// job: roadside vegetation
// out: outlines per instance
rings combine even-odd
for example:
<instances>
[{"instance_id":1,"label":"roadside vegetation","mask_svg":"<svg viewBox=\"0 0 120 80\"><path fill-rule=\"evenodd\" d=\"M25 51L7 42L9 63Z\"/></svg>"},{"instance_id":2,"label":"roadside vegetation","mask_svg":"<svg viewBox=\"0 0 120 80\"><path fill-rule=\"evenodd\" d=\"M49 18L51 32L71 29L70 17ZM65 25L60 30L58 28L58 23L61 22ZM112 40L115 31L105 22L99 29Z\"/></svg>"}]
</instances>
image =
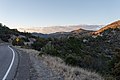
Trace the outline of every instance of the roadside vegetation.
<instances>
[{"instance_id":1,"label":"roadside vegetation","mask_svg":"<svg viewBox=\"0 0 120 80\"><path fill-rule=\"evenodd\" d=\"M8 42L9 37L10 39L10 34L12 34L12 33L7 26L3 25L0 23L0 37L2 41L7 42ZM15 31L15 33L16 33L16 32Z\"/></svg>"},{"instance_id":2,"label":"roadside vegetation","mask_svg":"<svg viewBox=\"0 0 120 80\"><path fill-rule=\"evenodd\" d=\"M40 53L39 55L45 54L61 58L67 65L76 67L80 67L91 71L96 72L100 74L105 77L106 80L119 80L119 70L120 66L119 59L120 59L119 57L118 59L120 51L119 53L120 47L119 42L120 38L115 38L120 35L120 33L119 35L120 29L118 28L114 29L110 29L106 30L100 35L95 38L91 36L87 37L79 38L73 37L56 39L51 39L46 41L46 39L44 39L44 41L37 41L41 44L36 44L36 42L32 45L36 46L35 45L40 47L39 49ZM35 48L33 47L33 49L37 49ZM114 36L113 34L114 32ZM116 49L117 47L117 51ZM43 43L44 42L46 43Z\"/></svg>"},{"instance_id":3,"label":"roadside vegetation","mask_svg":"<svg viewBox=\"0 0 120 80\"><path fill-rule=\"evenodd\" d=\"M61 80L62 77L62 80L105 80L100 76L101 75L97 73L89 70L78 67L70 66L71 65L66 65L64 61L60 58L55 56L53 56L46 54L44 54L40 55L42 54L38 51L31 49L25 49L17 47L16 48L23 51L24 52L29 54L30 56L30 58L33 64L33 66L37 73L33 72L32 74L37 74L37 80L41 80L39 79L44 78L40 76L42 75L40 74L43 73L45 75L44 70L41 72L41 67L49 66L48 67L52 70L50 70L52 75L53 72L54 74L54 76L51 76L50 76L50 74L48 79L51 78L50 79L52 78L52 79L53 80ZM48 75L46 75L45 78L47 78L46 76L48 76ZM52 77L55 77L53 79ZM46 67L46 69L45 72L47 69Z\"/></svg>"}]
</instances>

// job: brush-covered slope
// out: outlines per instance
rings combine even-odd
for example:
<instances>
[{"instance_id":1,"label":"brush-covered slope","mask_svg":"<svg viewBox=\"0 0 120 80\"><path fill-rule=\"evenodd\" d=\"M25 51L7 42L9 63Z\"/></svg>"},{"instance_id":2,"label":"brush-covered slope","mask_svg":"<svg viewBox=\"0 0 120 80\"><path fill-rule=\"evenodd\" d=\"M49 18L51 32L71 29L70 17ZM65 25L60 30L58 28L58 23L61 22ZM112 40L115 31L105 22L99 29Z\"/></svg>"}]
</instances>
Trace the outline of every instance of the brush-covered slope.
<instances>
[{"instance_id":1,"label":"brush-covered slope","mask_svg":"<svg viewBox=\"0 0 120 80\"><path fill-rule=\"evenodd\" d=\"M92 35L92 34L88 36L80 37L76 37L76 35L69 36L68 38L53 40L50 41L47 45L43 47L41 52L46 53L50 55L59 57L65 61L67 65L77 66L83 68L84 68L98 72L104 76L106 77L106 76L110 75L111 77L116 78L113 75L111 76L112 71L112 66L115 66L112 64L115 64L113 59L116 53L115 51L117 47L118 48L120 49L120 30L118 22L116 24L116 22L111 24L106 27L106 26L103 28L95 32L99 32L101 34L97 35ZM76 30L70 33L75 34L77 34L77 36L85 35L86 32L90 32L82 29L78 29L80 30ZM93 33L95 33L94 31ZM110 80L109 78L108 80Z\"/></svg>"},{"instance_id":2,"label":"brush-covered slope","mask_svg":"<svg viewBox=\"0 0 120 80\"><path fill-rule=\"evenodd\" d=\"M120 20L114 22L110 24L109 24L106 26L102 28L96 32L95 33L95 34L99 34L105 31L106 30L112 28L110 29L120 28Z\"/></svg>"},{"instance_id":3,"label":"brush-covered slope","mask_svg":"<svg viewBox=\"0 0 120 80\"><path fill-rule=\"evenodd\" d=\"M5 25L2 25L0 22L0 40L4 41L5 42L10 42L8 41L14 39L11 37L15 36L13 37L23 36L27 38L34 37L30 34L32 33L23 32L20 32L16 29L11 29Z\"/></svg>"},{"instance_id":4,"label":"brush-covered slope","mask_svg":"<svg viewBox=\"0 0 120 80\"><path fill-rule=\"evenodd\" d=\"M82 29L81 28L77 30L75 30L71 32L70 33L69 37L75 37L80 38L92 35L92 31L93 32L95 31Z\"/></svg>"},{"instance_id":5,"label":"brush-covered slope","mask_svg":"<svg viewBox=\"0 0 120 80\"><path fill-rule=\"evenodd\" d=\"M16 29L9 29L7 26L3 25L0 23L0 39L3 41L8 42L8 40L11 36L12 35L18 35L19 33L20 32Z\"/></svg>"}]
</instances>

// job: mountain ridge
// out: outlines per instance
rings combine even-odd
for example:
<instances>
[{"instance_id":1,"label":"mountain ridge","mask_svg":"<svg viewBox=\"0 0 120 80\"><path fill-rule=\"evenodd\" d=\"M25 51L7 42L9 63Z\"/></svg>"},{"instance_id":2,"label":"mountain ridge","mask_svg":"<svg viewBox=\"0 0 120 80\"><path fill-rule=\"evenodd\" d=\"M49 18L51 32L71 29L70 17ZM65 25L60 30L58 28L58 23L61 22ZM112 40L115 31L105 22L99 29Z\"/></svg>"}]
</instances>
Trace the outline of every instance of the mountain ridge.
<instances>
[{"instance_id":1,"label":"mountain ridge","mask_svg":"<svg viewBox=\"0 0 120 80\"><path fill-rule=\"evenodd\" d=\"M106 30L112 28L110 29L120 28L120 20L116 21L107 25L104 27L95 32L94 34L99 34Z\"/></svg>"}]
</instances>

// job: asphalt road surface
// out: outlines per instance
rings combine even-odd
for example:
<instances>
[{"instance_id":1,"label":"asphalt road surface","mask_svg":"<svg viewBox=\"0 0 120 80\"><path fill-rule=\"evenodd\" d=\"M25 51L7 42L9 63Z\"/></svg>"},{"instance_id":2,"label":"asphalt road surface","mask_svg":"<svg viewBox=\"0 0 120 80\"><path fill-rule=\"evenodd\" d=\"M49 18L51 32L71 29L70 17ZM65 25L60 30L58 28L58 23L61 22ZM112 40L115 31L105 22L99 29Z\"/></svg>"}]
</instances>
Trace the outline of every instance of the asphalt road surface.
<instances>
[{"instance_id":1,"label":"asphalt road surface","mask_svg":"<svg viewBox=\"0 0 120 80\"><path fill-rule=\"evenodd\" d=\"M14 79L15 74L16 72L18 61L18 56L16 52L14 51L12 47L11 47L7 44L0 44L0 80L10 80Z\"/></svg>"}]
</instances>

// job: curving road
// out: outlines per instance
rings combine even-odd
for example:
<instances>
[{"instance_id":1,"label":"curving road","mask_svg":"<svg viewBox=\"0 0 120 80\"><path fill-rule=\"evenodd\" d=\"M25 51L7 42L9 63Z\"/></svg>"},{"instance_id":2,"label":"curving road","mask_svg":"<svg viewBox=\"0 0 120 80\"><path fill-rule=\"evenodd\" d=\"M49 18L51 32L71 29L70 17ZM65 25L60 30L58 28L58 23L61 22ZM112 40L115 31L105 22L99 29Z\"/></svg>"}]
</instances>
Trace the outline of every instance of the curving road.
<instances>
[{"instance_id":1,"label":"curving road","mask_svg":"<svg viewBox=\"0 0 120 80\"><path fill-rule=\"evenodd\" d=\"M2 46L0 43L0 80L10 80L14 79L14 78L16 71L18 62L18 58L17 53L11 48L13 47L11 47L6 44L2 44Z\"/></svg>"}]
</instances>

